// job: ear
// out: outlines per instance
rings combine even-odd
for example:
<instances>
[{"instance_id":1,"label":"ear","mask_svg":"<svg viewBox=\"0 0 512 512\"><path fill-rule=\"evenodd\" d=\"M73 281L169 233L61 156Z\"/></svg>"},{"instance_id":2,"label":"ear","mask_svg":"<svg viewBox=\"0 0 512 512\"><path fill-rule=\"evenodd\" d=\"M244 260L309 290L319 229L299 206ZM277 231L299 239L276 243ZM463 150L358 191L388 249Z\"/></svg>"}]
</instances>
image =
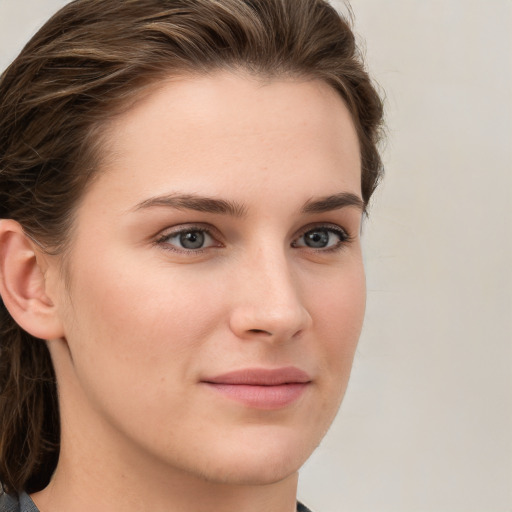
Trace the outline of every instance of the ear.
<instances>
[{"instance_id":1,"label":"ear","mask_svg":"<svg viewBox=\"0 0 512 512\"><path fill-rule=\"evenodd\" d=\"M63 330L55 305L47 293L46 272L48 268L47 261L42 251L24 232L19 223L9 219L2 219L0 223L0 294L7 309L17 324L30 334L35 337L47 340L63 337Z\"/></svg>"}]
</instances>

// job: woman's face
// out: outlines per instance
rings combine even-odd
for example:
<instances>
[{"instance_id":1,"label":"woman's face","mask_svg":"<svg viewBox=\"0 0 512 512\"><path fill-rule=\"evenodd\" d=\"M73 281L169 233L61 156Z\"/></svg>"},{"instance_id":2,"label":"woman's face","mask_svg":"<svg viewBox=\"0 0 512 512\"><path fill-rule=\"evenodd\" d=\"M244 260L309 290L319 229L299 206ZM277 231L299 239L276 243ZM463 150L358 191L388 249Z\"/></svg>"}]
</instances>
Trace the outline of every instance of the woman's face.
<instances>
[{"instance_id":1,"label":"woman's face","mask_svg":"<svg viewBox=\"0 0 512 512\"><path fill-rule=\"evenodd\" d=\"M53 292L65 338L49 342L59 379L63 433L63 454L80 440L111 461L132 458L140 468L148 461L216 482L261 483L274 482L294 473L319 443L334 418L345 390L362 322L365 303L365 287L359 234L362 214L359 148L356 133L347 109L337 93L321 81L264 81L220 71L214 75L169 81L113 122L108 134L108 151L99 176L92 184L79 207L66 266L70 281L56 280Z\"/></svg>"}]
</instances>

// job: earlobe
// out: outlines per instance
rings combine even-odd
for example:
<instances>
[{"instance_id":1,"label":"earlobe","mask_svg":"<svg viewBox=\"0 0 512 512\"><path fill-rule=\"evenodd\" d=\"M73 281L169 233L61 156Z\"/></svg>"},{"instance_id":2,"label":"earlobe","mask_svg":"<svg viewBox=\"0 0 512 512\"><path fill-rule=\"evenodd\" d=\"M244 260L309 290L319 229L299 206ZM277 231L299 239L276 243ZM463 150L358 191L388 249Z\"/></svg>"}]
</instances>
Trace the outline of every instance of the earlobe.
<instances>
[{"instance_id":1,"label":"earlobe","mask_svg":"<svg viewBox=\"0 0 512 512\"><path fill-rule=\"evenodd\" d=\"M34 242L25 234L20 224L13 220L5 219L0 221L0 294L6 307L16 322L26 331L33 336L43 339L55 339L63 336L61 323L54 303L47 293L46 271L47 267L45 258Z\"/></svg>"}]
</instances>

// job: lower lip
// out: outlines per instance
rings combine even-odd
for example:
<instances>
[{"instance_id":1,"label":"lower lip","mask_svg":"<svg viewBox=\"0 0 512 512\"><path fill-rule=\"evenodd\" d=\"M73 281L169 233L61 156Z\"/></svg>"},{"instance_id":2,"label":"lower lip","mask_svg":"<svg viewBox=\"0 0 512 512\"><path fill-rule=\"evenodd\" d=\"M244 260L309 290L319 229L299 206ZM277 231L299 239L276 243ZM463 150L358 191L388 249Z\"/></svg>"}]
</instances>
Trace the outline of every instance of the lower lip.
<instances>
[{"instance_id":1,"label":"lower lip","mask_svg":"<svg viewBox=\"0 0 512 512\"><path fill-rule=\"evenodd\" d=\"M297 401L307 389L309 383L293 383L267 386L257 385L210 383L204 382L207 386L228 398L240 402L249 407L267 410L271 410L280 409L290 405Z\"/></svg>"}]
</instances>

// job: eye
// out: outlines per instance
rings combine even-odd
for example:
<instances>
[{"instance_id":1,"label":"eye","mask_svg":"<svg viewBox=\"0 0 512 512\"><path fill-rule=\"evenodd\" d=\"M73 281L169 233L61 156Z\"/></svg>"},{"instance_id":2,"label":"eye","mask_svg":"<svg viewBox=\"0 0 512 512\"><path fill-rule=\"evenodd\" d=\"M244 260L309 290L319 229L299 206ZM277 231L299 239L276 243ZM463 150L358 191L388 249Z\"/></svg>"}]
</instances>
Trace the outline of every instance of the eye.
<instances>
[{"instance_id":1,"label":"eye","mask_svg":"<svg viewBox=\"0 0 512 512\"><path fill-rule=\"evenodd\" d=\"M193 227L192 227L169 233L167 232L157 240L158 244L165 246L165 248L183 252L192 251L199 251L211 247L221 246L205 228Z\"/></svg>"},{"instance_id":2,"label":"eye","mask_svg":"<svg viewBox=\"0 0 512 512\"><path fill-rule=\"evenodd\" d=\"M306 247L314 249L335 249L341 247L343 243L347 242L349 238L348 234L342 229L338 227L325 227L321 226L307 231L292 244L293 247Z\"/></svg>"}]
</instances>

